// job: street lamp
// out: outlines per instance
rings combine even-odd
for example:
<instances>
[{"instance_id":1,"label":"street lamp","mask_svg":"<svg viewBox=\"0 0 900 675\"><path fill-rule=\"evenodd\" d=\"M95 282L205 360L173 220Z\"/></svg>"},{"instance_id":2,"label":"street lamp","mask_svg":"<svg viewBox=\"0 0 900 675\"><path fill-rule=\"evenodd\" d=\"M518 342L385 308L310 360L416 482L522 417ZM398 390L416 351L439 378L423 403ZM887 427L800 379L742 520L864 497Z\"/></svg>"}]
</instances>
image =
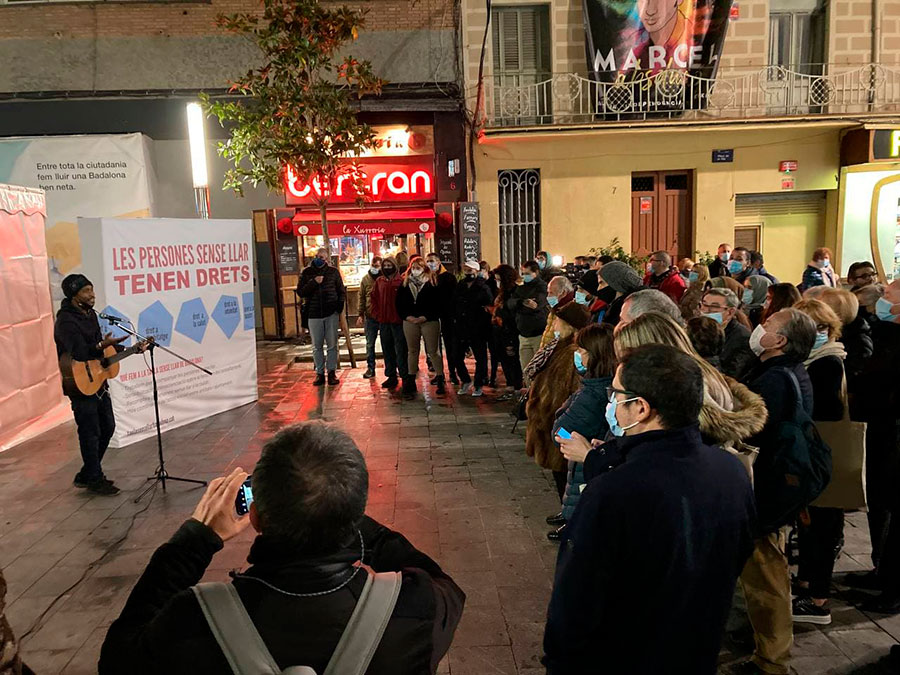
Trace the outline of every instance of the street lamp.
<instances>
[{"instance_id":1,"label":"street lamp","mask_svg":"<svg viewBox=\"0 0 900 675\"><path fill-rule=\"evenodd\" d=\"M206 145L203 110L199 103L193 102L186 106L192 170L192 177L197 211L201 218L209 219L210 205L209 186L206 156Z\"/></svg>"}]
</instances>

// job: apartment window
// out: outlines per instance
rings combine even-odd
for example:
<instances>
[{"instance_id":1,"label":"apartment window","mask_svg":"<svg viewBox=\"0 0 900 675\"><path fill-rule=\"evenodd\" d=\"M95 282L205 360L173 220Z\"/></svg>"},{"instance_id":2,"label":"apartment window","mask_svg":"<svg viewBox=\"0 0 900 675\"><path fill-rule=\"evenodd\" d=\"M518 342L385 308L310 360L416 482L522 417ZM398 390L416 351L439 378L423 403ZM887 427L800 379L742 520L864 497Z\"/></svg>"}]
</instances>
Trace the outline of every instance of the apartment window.
<instances>
[{"instance_id":1,"label":"apartment window","mask_svg":"<svg viewBox=\"0 0 900 675\"><path fill-rule=\"evenodd\" d=\"M769 23L769 46L768 63L772 66L781 66L786 69L811 75L822 75L821 66L825 59L824 39L825 35L825 10L823 0L773 0L770 4Z\"/></svg>"},{"instance_id":2,"label":"apartment window","mask_svg":"<svg viewBox=\"0 0 900 675\"><path fill-rule=\"evenodd\" d=\"M526 261L533 259L540 246L541 228L540 169L522 169L520 170L502 170L498 172L499 218L501 262L516 267Z\"/></svg>"},{"instance_id":3,"label":"apartment window","mask_svg":"<svg viewBox=\"0 0 900 675\"><path fill-rule=\"evenodd\" d=\"M551 72L549 7L545 5L500 7L492 9L492 38L495 93L494 100L496 117L508 124L539 123L541 118L550 114L551 91L550 80Z\"/></svg>"}]
</instances>

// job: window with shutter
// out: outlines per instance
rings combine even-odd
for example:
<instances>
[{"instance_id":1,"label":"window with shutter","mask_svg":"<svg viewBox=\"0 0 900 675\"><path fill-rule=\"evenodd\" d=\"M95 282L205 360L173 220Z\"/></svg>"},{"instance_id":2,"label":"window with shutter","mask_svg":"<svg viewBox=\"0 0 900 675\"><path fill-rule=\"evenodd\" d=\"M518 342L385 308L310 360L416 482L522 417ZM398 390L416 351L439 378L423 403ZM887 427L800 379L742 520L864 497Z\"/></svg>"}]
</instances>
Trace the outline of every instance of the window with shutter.
<instances>
[{"instance_id":1,"label":"window with shutter","mask_svg":"<svg viewBox=\"0 0 900 675\"><path fill-rule=\"evenodd\" d=\"M546 4L533 6L495 7L492 11L492 39L495 91L495 115L508 123L526 124L550 113L550 69L549 8Z\"/></svg>"}]
</instances>

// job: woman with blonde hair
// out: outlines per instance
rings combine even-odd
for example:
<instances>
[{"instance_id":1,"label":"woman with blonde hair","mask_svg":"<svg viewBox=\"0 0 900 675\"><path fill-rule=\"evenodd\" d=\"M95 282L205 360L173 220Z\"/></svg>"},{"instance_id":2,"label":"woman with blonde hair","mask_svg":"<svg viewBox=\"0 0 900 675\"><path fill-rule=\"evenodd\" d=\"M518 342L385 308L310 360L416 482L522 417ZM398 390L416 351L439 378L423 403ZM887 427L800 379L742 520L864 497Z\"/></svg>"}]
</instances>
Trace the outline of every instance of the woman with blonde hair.
<instances>
[{"instance_id":1,"label":"woman with blonde hair","mask_svg":"<svg viewBox=\"0 0 900 675\"><path fill-rule=\"evenodd\" d=\"M843 536L844 517L842 509L808 506L809 524L799 530L799 545L800 561L798 579L800 588L807 589L793 601L793 618L795 622L825 625L831 623L831 614L827 606L836 554ZM837 421L843 419L845 401L843 391L845 349L838 339L841 335L842 323L837 314L824 302L818 299L804 299L794 307L811 317L816 325L817 335L814 347L805 363L815 393L812 415L813 421Z\"/></svg>"},{"instance_id":2,"label":"woman with blonde hair","mask_svg":"<svg viewBox=\"0 0 900 675\"><path fill-rule=\"evenodd\" d=\"M745 439L762 430L768 416L763 399L735 380L719 373L714 367L696 353L685 330L669 317L655 312L651 312L640 316L622 328L616 336L615 345L617 356L621 359L625 353L645 344L664 344L677 348L694 358L703 372L704 388L704 401L699 418L700 431L706 442L718 445L731 450Z\"/></svg>"},{"instance_id":3,"label":"woman with blonde hair","mask_svg":"<svg viewBox=\"0 0 900 675\"><path fill-rule=\"evenodd\" d=\"M683 318L687 321L700 315L699 305L703 294L707 288L710 278L710 274L707 266L702 264L695 264L692 268L688 277L689 284L686 291L681 300L680 307Z\"/></svg>"},{"instance_id":4,"label":"woman with blonde hair","mask_svg":"<svg viewBox=\"0 0 900 675\"><path fill-rule=\"evenodd\" d=\"M403 330L408 350L408 374L403 379L403 394L408 397L412 397L416 391L415 377L418 370L421 342L424 338L426 351L436 371L437 394L441 395L445 393L443 362L439 351L440 331L440 318L442 307L442 298L437 286L437 276L426 264L422 257L416 256L410 260L401 285L397 292L396 304L399 316L403 321Z\"/></svg>"}]
</instances>

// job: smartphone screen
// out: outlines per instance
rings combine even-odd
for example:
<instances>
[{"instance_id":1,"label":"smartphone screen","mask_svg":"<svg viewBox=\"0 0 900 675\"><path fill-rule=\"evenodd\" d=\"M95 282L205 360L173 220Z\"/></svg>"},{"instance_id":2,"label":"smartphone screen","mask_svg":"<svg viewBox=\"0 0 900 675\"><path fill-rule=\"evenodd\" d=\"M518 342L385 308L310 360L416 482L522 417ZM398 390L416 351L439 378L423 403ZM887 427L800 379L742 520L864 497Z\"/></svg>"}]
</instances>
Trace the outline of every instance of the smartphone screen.
<instances>
[{"instance_id":1,"label":"smartphone screen","mask_svg":"<svg viewBox=\"0 0 900 675\"><path fill-rule=\"evenodd\" d=\"M557 436L558 436L563 439L571 439L571 433L565 429L561 427L560 427L557 432Z\"/></svg>"},{"instance_id":2,"label":"smartphone screen","mask_svg":"<svg viewBox=\"0 0 900 675\"><path fill-rule=\"evenodd\" d=\"M235 502L236 513L241 516L249 512L249 508L253 501L253 497L251 483L251 476L248 476L239 489Z\"/></svg>"}]
</instances>

